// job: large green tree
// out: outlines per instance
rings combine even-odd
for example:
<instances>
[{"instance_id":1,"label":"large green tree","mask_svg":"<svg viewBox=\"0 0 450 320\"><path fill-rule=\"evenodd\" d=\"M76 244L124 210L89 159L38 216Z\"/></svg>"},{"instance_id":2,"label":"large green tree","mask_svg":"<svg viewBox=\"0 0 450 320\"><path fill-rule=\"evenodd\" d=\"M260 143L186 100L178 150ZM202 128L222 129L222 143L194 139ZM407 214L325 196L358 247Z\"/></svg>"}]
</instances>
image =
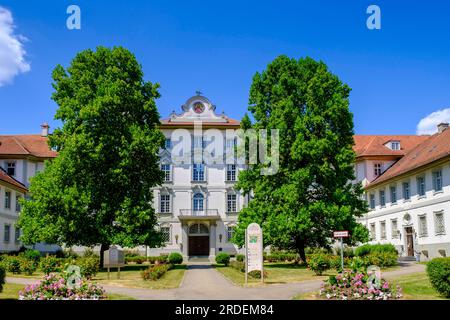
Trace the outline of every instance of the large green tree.
<instances>
[{"instance_id":1,"label":"large green tree","mask_svg":"<svg viewBox=\"0 0 450 320\"><path fill-rule=\"evenodd\" d=\"M360 185L351 183L354 178L353 125L353 117L349 109L349 98L350 88L331 73L323 62L318 62L310 58L292 59L285 56L279 56L261 73L256 73L251 86L249 100L249 110L255 121L251 125L247 116L243 122L246 129L250 126L255 129L279 129L279 171L272 175L261 175L261 168L268 165L262 163L250 165L248 169L240 173L237 188L252 196L247 207L240 212L238 223L234 237L236 243L242 245L244 241L244 232L249 223L258 222L263 228L265 244L281 248L297 250L302 260L305 260L305 247L316 246L326 247L330 245L333 230L350 230L353 236L348 242L363 241L367 239L367 229L355 220L367 211L366 204L362 197L362 189Z\"/></svg>"},{"instance_id":2,"label":"large green tree","mask_svg":"<svg viewBox=\"0 0 450 320\"><path fill-rule=\"evenodd\" d=\"M153 198L151 189L162 182L162 173L159 168L158 152L165 139L159 128L159 115L154 100L159 97L158 85L143 80L143 72L134 55L124 48L118 47L112 48L98 47L96 51L86 50L77 54L66 70L59 64L53 71L53 86L55 90L51 98L59 105L54 118L62 122L61 128L56 129L49 139L50 146L58 152L58 156L46 165L45 169L32 179L30 188L31 196L24 204L19 223L23 231L22 241L26 243L41 242L86 246L101 245L102 252L113 243L128 247L137 245L160 246L163 240L156 227L157 220L152 204Z\"/></svg>"}]
</instances>

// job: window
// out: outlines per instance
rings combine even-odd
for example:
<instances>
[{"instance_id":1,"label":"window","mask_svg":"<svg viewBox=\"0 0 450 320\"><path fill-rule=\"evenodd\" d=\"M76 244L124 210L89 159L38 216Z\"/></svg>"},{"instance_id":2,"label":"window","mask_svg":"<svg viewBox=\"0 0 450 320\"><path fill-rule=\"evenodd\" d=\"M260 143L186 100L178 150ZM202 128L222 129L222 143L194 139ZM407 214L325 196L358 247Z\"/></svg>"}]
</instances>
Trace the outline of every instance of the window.
<instances>
[{"instance_id":1,"label":"window","mask_svg":"<svg viewBox=\"0 0 450 320\"><path fill-rule=\"evenodd\" d=\"M11 229L10 225L5 224L4 227L4 241L5 243L9 243L10 241L10 227Z\"/></svg>"},{"instance_id":2,"label":"window","mask_svg":"<svg viewBox=\"0 0 450 320\"><path fill-rule=\"evenodd\" d=\"M236 165L234 164L228 164L227 167L227 181L236 181Z\"/></svg>"},{"instance_id":3,"label":"window","mask_svg":"<svg viewBox=\"0 0 450 320\"><path fill-rule=\"evenodd\" d=\"M442 191L442 170L438 170L438 171L433 172L433 184L434 190L435 192L440 191Z\"/></svg>"},{"instance_id":4,"label":"window","mask_svg":"<svg viewBox=\"0 0 450 320\"><path fill-rule=\"evenodd\" d=\"M170 138L166 138L165 141L165 147L166 151L167 149L171 149L172 147L172 142Z\"/></svg>"},{"instance_id":5,"label":"window","mask_svg":"<svg viewBox=\"0 0 450 320\"><path fill-rule=\"evenodd\" d=\"M386 239L386 222L384 221L380 221L380 238L382 239Z\"/></svg>"},{"instance_id":6,"label":"window","mask_svg":"<svg viewBox=\"0 0 450 320\"><path fill-rule=\"evenodd\" d=\"M20 228L16 227L15 228L15 243L18 243L20 240L19 241L20 237Z\"/></svg>"},{"instance_id":7,"label":"window","mask_svg":"<svg viewBox=\"0 0 450 320\"><path fill-rule=\"evenodd\" d=\"M206 147L206 140L203 139L203 136L194 136L194 149L201 149Z\"/></svg>"},{"instance_id":8,"label":"window","mask_svg":"<svg viewBox=\"0 0 450 320\"><path fill-rule=\"evenodd\" d=\"M237 212L237 199L236 194L228 194L227 197L227 212Z\"/></svg>"},{"instance_id":9,"label":"window","mask_svg":"<svg viewBox=\"0 0 450 320\"><path fill-rule=\"evenodd\" d=\"M15 175L16 163L14 162L7 162L7 166L6 164L7 169L7 173L8 175L13 176Z\"/></svg>"},{"instance_id":10,"label":"window","mask_svg":"<svg viewBox=\"0 0 450 320\"><path fill-rule=\"evenodd\" d=\"M171 241L171 228L166 226L160 228L162 235L163 241L167 243Z\"/></svg>"},{"instance_id":11,"label":"window","mask_svg":"<svg viewBox=\"0 0 450 320\"><path fill-rule=\"evenodd\" d=\"M234 227L232 226L227 226L227 241L230 242L231 242L232 237L234 233Z\"/></svg>"},{"instance_id":12,"label":"window","mask_svg":"<svg viewBox=\"0 0 450 320\"><path fill-rule=\"evenodd\" d=\"M203 194L199 193L195 193L193 199L193 210L196 211L203 211L204 209L204 198Z\"/></svg>"},{"instance_id":13,"label":"window","mask_svg":"<svg viewBox=\"0 0 450 320\"><path fill-rule=\"evenodd\" d=\"M161 194L160 197L160 212L163 213L169 213L171 212L170 205L170 195L168 194Z\"/></svg>"},{"instance_id":14,"label":"window","mask_svg":"<svg viewBox=\"0 0 450 320\"><path fill-rule=\"evenodd\" d=\"M444 235L445 233L444 215L443 211L439 212L435 212L434 218L435 228L435 234L438 235Z\"/></svg>"},{"instance_id":15,"label":"window","mask_svg":"<svg viewBox=\"0 0 450 320\"><path fill-rule=\"evenodd\" d=\"M5 191L5 203L4 205L5 209L10 209L11 207L11 192L9 191Z\"/></svg>"},{"instance_id":16,"label":"window","mask_svg":"<svg viewBox=\"0 0 450 320\"><path fill-rule=\"evenodd\" d=\"M425 178L422 176L417 178L417 192L420 197L425 196Z\"/></svg>"},{"instance_id":17,"label":"window","mask_svg":"<svg viewBox=\"0 0 450 320\"><path fill-rule=\"evenodd\" d=\"M380 176L382 172L382 164L380 163L375 163L374 166L374 175L376 176Z\"/></svg>"},{"instance_id":18,"label":"window","mask_svg":"<svg viewBox=\"0 0 450 320\"><path fill-rule=\"evenodd\" d=\"M16 195L15 210L16 212L20 212L21 211L21 207L20 202L21 197L20 195Z\"/></svg>"},{"instance_id":19,"label":"window","mask_svg":"<svg viewBox=\"0 0 450 320\"><path fill-rule=\"evenodd\" d=\"M193 181L204 181L204 164L193 164Z\"/></svg>"},{"instance_id":20,"label":"window","mask_svg":"<svg viewBox=\"0 0 450 320\"><path fill-rule=\"evenodd\" d=\"M391 149L394 150L400 150L400 142L398 141L392 141L391 144Z\"/></svg>"},{"instance_id":21,"label":"window","mask_svg":"<svg viewBox=\"0 0 450 320\"><path fill-rule=\"evenodd\" d=\"M427 228L427 224L426 215L422 215L420 216L419 217L419 236L422 237L426 237L428 235Z\"/></svg>"},{"instance_id":22,"label":"window","mask_svg":"<svg viewBox=\"0 0 450 320\"><path fill-rule=\"evenodd\" d=\"M162 170L164 174L164 178L163 178L165 182L167 182L171 181L171 168L170 164L162 164L161 166L161 170Z\"/></svg>"},{"instance_id":23,"label":"window","mask_svg":"<svg viewBox=\"0 0 450 320\"><path fill-rule=\"evenodd\" d=\"M386 203L385 198L385 192L384 190L380 190L379 192L380 200L380 204L383 208L384 207Z\"/></svg>"},{"instance_id":24,"label":"window","mask_svg":"<svg viewBox=\"0 0 450 320\"><path fill-rule=\"evenodd\" d=\"M410 198L410 186L409 182L403 182L403 196L404 200L409 200Z\"/></svg>"},{"instance_id":25,"label":"window","mask_svg":"<svg viewBox=\"0 0 450 320\"><path fill-rule=\"evenodd\" d=\"M375 209L375 196L374 194L370 194L369 199L370 197L370 202L369 204L371 209Z\"/></svg>"},{"instance_id":26,"label":"window","mask_svg":"<svg viewBox=\"0 0 450 320\"><path fill-rule=\"evenodd\" d=\"M208 228L205 224L201 223L195 223L197 224L192 224L189 228L188 232L190 233L188 234L208 234L209 232Z\"/></svg>"},{"instance_id":27,"label":"window","mask_svg":"<svg viewBox=\"0 0 450 320\"><path fill-rule=\"evenodd\" d=\"M370 236L372 241L376 240L376 230L375 223L371 223L370 226Z\"/></svg>"},{"instance_id":28,"label":"window","mask_svg":"<svg viewBox=\"0 0 450 320\"><path fill-rule=\"evenodd\" d=\"M391 238L395 239L399 237L398 226L397 219L392 219L391 222Z\"/></svg>"},{"instance_id":29,"label":"window","mask_svg":"<svg viewBox=\"0 0 450 320\"><path fill-rule=\"evenodd\" d=\"M391 204L396 204L397 202L397 195L396 188L395 186L391 186L390 189Z\"/></svg>"}]
</instances>

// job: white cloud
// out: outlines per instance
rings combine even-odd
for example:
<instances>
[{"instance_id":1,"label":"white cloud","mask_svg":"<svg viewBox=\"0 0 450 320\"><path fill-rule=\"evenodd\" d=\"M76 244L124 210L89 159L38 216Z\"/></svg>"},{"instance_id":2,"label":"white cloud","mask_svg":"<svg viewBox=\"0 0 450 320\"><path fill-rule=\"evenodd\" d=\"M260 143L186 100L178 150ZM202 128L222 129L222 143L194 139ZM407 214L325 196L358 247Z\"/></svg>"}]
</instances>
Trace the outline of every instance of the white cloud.
<instances>
[{"instance_id":1,"label":"white cloud","mask_svg":"<svg viewBox=\"0 0 450 320\"><path fill-rule=\"evenodd\" d=\"M421 135L424 134L433 134L437 132L437 125L443 122L445 122L449 123L450 121L450 108L446 108L446 109L439 110L432 113L426 116L425 118L421 119L417 126L417 131L416 129L417 134Z\"/></svg>"},{"instance_id":2,"label":"white cloud","mask_svg":"<svg viewBox=\"0 0 450 320\"><path fill-rule=\"evenodd\" d=\"M11 82L16 75L26 72L30 70L30 64L25 60L26 51L24 50L23 43L27 39L20 35L14 34L15 25L14 24L12 15L10 11L0 6L0 87Z\"/></svg>"}]
</instances>

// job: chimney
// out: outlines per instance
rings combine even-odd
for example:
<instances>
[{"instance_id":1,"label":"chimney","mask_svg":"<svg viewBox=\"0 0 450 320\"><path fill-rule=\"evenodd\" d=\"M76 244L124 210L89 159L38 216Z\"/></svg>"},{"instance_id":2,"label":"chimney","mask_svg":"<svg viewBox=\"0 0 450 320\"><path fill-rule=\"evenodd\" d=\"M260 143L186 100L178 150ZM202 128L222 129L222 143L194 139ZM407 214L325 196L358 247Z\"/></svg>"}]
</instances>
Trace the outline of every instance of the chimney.
<instances>
[{"instance_id":1,"label":"chimney","mask_svg":"<svg viewBox=\"0 0 450 320\"><path fill-rule=\"evenodd\" d=\"M444 131L449 127L449 123L445 122L446 123L440 123L437 125L438 131L438 133L442 133Z\"/></svg>"},{"instance_id":2,"label":"chimney","mask_svg":"<svg viewBox=\"0 0 450 320\"><path fill-rule=\"evenodd\" d=\"M50 127L47 122L43 122L45 123L41 124L41 136L43 137L47 137L49 133L49 129Z\"/></svg>"}]
</instances>

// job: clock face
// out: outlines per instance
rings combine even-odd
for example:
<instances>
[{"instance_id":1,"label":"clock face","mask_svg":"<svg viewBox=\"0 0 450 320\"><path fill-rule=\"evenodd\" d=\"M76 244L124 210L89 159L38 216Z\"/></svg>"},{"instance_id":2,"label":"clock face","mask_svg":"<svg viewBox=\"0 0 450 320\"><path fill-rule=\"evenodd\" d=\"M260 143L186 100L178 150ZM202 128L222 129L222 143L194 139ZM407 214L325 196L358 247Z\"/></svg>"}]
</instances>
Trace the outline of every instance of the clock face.
<instances>
[{"instance_id":1,"label":"clock face","mask_svg":"<svg viewBox=\"0 0 450 320\"><path fill-rule=\"evenodd\" d=\"M199 114L203 112L204 110L204 105L202 103L198 102L194 104L193 109L195 113Z\"/></svg>"}]
</instances>

